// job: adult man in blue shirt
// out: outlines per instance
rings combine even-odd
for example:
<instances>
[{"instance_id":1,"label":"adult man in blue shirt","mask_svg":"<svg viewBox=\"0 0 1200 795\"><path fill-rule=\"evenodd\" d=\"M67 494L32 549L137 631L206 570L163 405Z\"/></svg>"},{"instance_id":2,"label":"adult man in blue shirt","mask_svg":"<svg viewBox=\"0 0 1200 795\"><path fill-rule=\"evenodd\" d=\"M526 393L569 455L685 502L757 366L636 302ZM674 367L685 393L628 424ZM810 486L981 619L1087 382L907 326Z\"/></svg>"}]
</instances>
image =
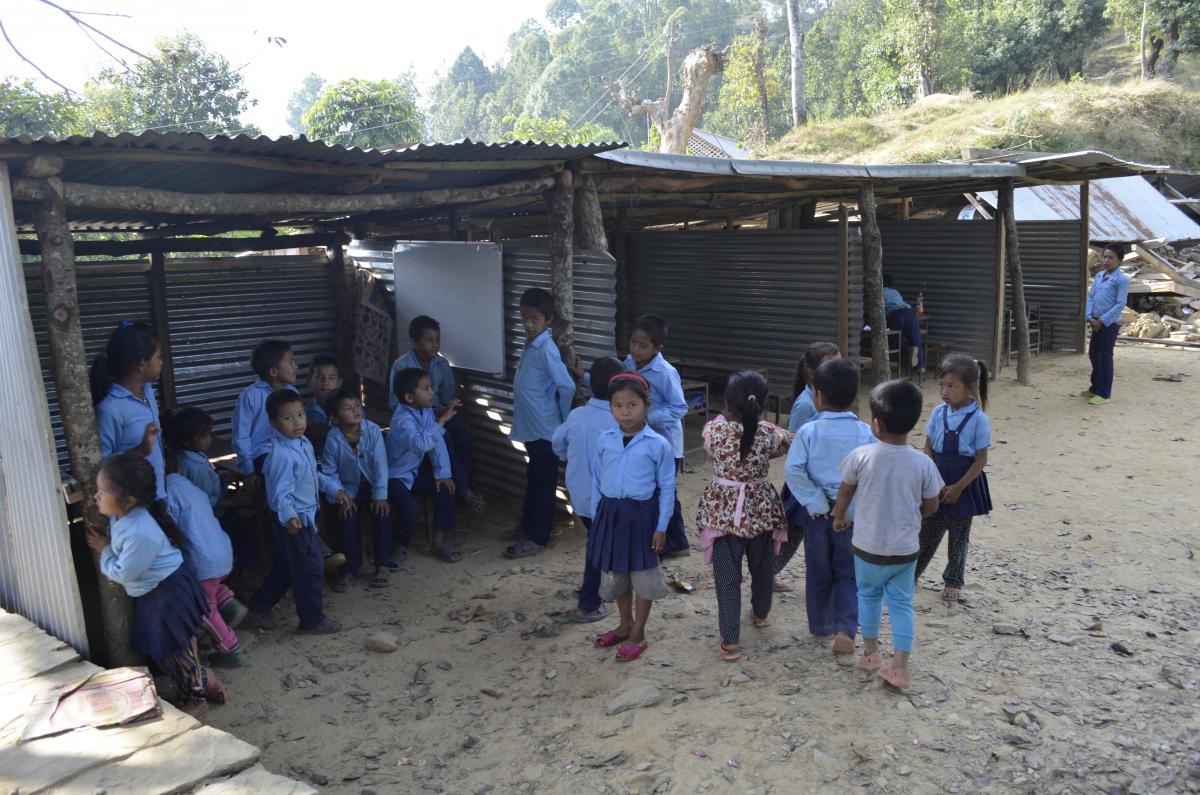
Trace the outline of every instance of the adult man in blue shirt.
<instances>
[{"instance_id":1,"label":"adult man in blue shirt","mask_svg":"<svg viewBox=\"0 0 1200 795\"><path fill-rule=\"evenodd\" d=\"M903 298L901 293L894 288L891 274L884 274L883 279L884 287L883 291L885 311L888 330L901 332L901 355L909 355L909 365L923 371L925 367L925 353L921 343L919 320L916 311Z\"/></svg>"},{"instance_id":2,"label":"adult man in blue shirt","mask_svg":"<svg viewBox=\"0 0 1200 795\"><path fill-rule=\"evenodd\" d=\"M1119 268L1125 254L1124 247L1119 244L1111 244L1104 249L1101 258L1104 270L1094 277L1086 302L1085 319L1092 333L1089 348L1089 356L1092 366L1090 387L1081 391L1081 395L1089 398L1089 405L1100 405L1110 401L1114 372L1113 356L1116 339L1119 333L1121 312L1125 308L1129 287L1129 278Z\"/></svg>"}]
</instances>

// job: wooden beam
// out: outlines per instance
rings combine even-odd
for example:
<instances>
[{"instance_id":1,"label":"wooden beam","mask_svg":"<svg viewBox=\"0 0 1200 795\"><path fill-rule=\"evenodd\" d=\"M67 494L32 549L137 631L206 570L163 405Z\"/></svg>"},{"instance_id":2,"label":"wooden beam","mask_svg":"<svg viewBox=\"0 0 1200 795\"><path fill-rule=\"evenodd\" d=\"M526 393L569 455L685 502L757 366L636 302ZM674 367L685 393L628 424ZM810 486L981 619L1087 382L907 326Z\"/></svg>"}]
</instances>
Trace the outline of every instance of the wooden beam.
<instances>
[{"instance_id":1,"label":"wooden beam","mask_svg":"<svg viewBox=\"0 0 1200 795\"><path fill-rule=\"evenodd\" d=\"M343 246L339 244L332 247L330 275L332 282L335 304L336 355L346 384L351 385L357 383L359 377L354 371L354 358L353 353L358 297L357 275L354 265L345 255ZM390 385L385 385L390 393Z\"/></svg>"},{"instance_id":2,"label":"wooden beam","mask_svg":"<svg viewBox=\"0 0 1200 795\"><path fill-rule=\"evenodd\" d=\"M163 407L174 410L177 406L176 384L174 372L166 287L165 256L160 252L155 252L150 255L150 285L152 317L159 345L162 361L161 382Z\"/></svg>"},{"instance_id":3,"label":"wooden beam","mask_svg":"<svg viewBox=\"0 0 1200 795\"><path fill-rule=\"evenodd\" d=\"M872 367L875 383L882 383L890 378L890 367L888 357L887 324L883 296L882 240L876 214L876 203L873 183L867 182L861 186L859 199L864 255L864 268L863 283L868 323L871 328L872 350Z\"/></svg>"},{"instance_id":4,"label":"wooden beam","mask_svg":"<svg viewBox=\"0 0 1200 795\"><path fill-rule=\"evenodd\" d=\"M839 204L838 213L838 268L837 333L836 337L838 349L844 357L848 355L850 334L849 323L849 237L848 214L845 204Z\"/></svg>"},{"instance_id":5,"label":"wooden beam","mask_svg":"<svg viewBox=\"0 0 1200 795\"><path fill-rule=\"evenodd\" d=\"M1153 269L1179 285L1183 285L1193 290L1200 290L1200 281L1186 277L1175 269L1168 260L1157 253L1135 243L1132 247L1133 252Z\"/></svg>"},{"instance_id":6,"label":"wooden beam","mask_svg":"<svg viewBox=\"0 0 1200 795\"><path fill-rule=\"evenodd\" d=\"M991 363L993 376L999 374L1003 366L1003 345L1006 335L1004 324L1006 278L1005 255L1006 229L1003 220L1003 209L998 207L994 222L995 258L995 277L994 288L996 292L996 302L993 335L992 358ZM997 204L1002 203L1003 199L998 188Z\"/></svg>"},{"instance_id":7,"label":"wooden beam","mask_svg":"<svg viewBox=\"0 0 1200 795\"><path fill-rule=\"evenodd\" d=\"M1078 354L1086 353L1086 329L1084 321L1088 291L1090 287L1089 260L1090 236L1090 182L1086 181L1079 184L1080 227L1079 232L1079 283L1078 306L1074 332L1075 349Z\"/></svg>"},{"instance_id":8,"label":"wooden beam","mask_svg":"<svg viewBox=\"0 0 1200 795\"><path fill-rule=\"evenodd\" d=\"M40 182L42 199L33 216L42 252L41 268L44 282L48 337L57 398L72 474L83 486L82 515L87 528L100 530L106 527L95 500L95 480L102 458L94 409L89 388L89 374L80 321L73 241L67 221L60 183L53 179ZM131 602L121 586L99 574L100 600L109 665L138 664L138 657L131 649Z\"/></svg>"},{"instance_id":9,"label":"wooden beam","mask_svg":"<svg viewBox=\"0 0 1200 795\"><path fill-rule=\"evenodd\" d=\"M66 208L81 208L91 210L116 210L136 213L198 216L259 215L288 217L298 215L338 215L472 203L518 195L537 194L554 185L554 177L542 177L481 187L447 188L419 191L343 196L303 194L193 194L134 187L122 187L77 183L63 183ZM44 184L36 180L13 179L13 196L20 201L41 201L44 196Z\"/></svg>"},{"instance_id":10,"label":"wooden beam","mask_svg":"<svg viewBox=\"0 0 1200 795\"><path fill-rule=\"evenodd\" d=\"M616 309L615 350L620 351L625 350L631 333L629 273L628 258L628 227L625 208L617 210L614 226L614 234L609 238L611 245L610 252L616 261Z\"/></svg>"},{"instance_id":11,"label":"wooden beam","mask_svg":"<svg viewBox=\"0 0 1200 795\"><path fill-rule=\"evenodd\" d=\"M558 175L554 185L545 194L549 227L551 292L554 298L555 310L553 326L557 343L567 365L572 366L576 359L573 320L574 285L573 278L574 197L573 174L568 170Z\"/></svg>"},{"instance_id":12,"label":"wooden beam","mask_svg":"<svg viewBox=\"0 0 1200 795\"><path fill-rule=\"evenodd\" d=\"M319 233L283 236L267 236L252 238L158 238L130 240L80 241L75 244L75 255L80 256L125 256L196 252L220 252L267 251L337 245L348 243L348 237L342 233L324 232ZM35 256L41 253L37 240L21 239L20 248L22 254Z\"/></svg>"},{"instance_id":13,"label":"wooden beam","mask_svg":"<svg viewBox=\"0 0 1200 795\"><path fill-rule=\"evenodd\" d=\"M1019 235L1015 219L1013 179L1004 177L1000 182L999 192L1003 196L1002 213L1005 230L1005 263L1012 286L1013 304L1013 319L1016 329L1017 355L1018 359L1017 372L1018 382L1024 385L1031 385L1031 364L1029 330L1029 321L1025 298L1022 263L1020 257Z\"/></svg>"},{"instance_id":14,"label":"wooden beam","mask_svg":"<svg viewBox=\"0 0 1200 795\"><path fill-rule=\"evenodd\" d=\"M34 179L38 179L56 176L60 173L64 165L64 158L54 155L35 155L24 162L20 172L22 177Z\"/></svg>"},{"instance_id":15,"label":"wooden beam","mask_svg":"<svg viewBox=\"0 0 1200 795\"><path fill-rule=\"evenodd\" d=\"M581 250L589 250L608 251L608 245L604 229L603 214L595 185L590 176L575 177L576 188L573 202L575 242Z\"/></svg>"}]
</instances>

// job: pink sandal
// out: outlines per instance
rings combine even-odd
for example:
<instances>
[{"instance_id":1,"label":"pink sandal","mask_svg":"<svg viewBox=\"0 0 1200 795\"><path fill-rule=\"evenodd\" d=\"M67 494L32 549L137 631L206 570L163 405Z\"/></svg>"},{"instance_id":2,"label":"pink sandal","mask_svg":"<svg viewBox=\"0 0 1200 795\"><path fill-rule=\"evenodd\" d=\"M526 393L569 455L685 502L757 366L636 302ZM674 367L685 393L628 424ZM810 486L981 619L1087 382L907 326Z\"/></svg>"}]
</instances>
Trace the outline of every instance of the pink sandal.
<instances>
[{"instance_id":1,"label":"pink sandal","mask_svg":"<svg viewBox=\"0 0 1200 795\"><path fill-rule=\"evenodd\" d=\"M616 660L620 662L628 662L637 660L648 647L648 642L644 642L639 644L623 643L619 646L616 655Z\"/></svg>"},{"instance_id":2,"label":"pink sandal","mask_svg":"<svg viewBox=\"0 0 1200 795\"><path fill-rule=\"evenodd\" d=\"M603 648L609 648L625 641L630 636L626 635L619 635L616 631L610 630L598 636L593 640L596 647Z\"/></svg>"},{"instance_id":3,"label":"pink sandal","mask_svg":"<svg viewBox=\"0 0 1200 795\"><path fill-rule=\"evenodd\" d=\"M883 659L880 652L877 650L869 655L865 654L857 661L857 667L861 670L869 672L876 672L883 666Z\"/></svg>"},{"instance_id":4,"label":"pink sandal","mask_svg":"<svg viewBox=\"0 0 1200 795\"><path fill-rule=\"evenodd\" d=\"M944 586L942 593L942 601L948 604L960 601L960 589L952 586Z\"/></svg>"},{"instance_id":5,"label":"pink sandal","mask_svg":"<svg viewBox=\"0 0 1200 795\"><path fill-rule=\"evenodd\" d=\"M222 704L226 703L228 695L225 687L216 677L211 668L207 672L207 683L206 694L207 700L213 703Z\"/></svg>"}]
</instances>

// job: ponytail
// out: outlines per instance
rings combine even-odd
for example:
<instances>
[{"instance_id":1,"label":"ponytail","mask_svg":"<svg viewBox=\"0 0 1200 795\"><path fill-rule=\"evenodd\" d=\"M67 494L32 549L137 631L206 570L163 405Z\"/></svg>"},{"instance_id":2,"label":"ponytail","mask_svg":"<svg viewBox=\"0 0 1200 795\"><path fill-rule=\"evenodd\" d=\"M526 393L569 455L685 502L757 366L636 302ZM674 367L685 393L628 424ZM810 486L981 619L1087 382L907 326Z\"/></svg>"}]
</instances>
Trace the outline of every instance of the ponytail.
<instances>
[{"instance_id":1,"label":"ponytail","mask_svg":"<svg viewBox=\"0 0 1200 795\"><path fill-rule=\"evenodd\" d=\"M97 404L107 396L113 384L134 370L139 362L151 359L158 347L158 341L153 328L147 323L124 320L111 334L103 351L94 358L89 377L89 383L93 404Z\"/></svg>"},{"instance_id":2,"label":"ponytail","mask_svg":"<svg viewBox=\"0 0 1200 795\"><path fill-rule=\"evenodd\" d=\"M828 358L841 356L836 344L822 341L812 343L808 348L798 364L793 386L793 394L798 395L807 387L812 387L809 372L813 372Z\"/></svg>"},{"instance_id":3,"label":"ponytail","mask_svg":"<svg viewBox=\"0 0 1200 795\"><path fill-rule=\"evenodd\" d=\"M94 359L89 372L89 384L93 405L97 404L106 397L110 390L114 380L108 369L108 363L107 355L101 352Z\"/></svg>"},{"instance_id":4,"label":"ponytail","mask_svg":"<svg viewBox=\"0 0 1200 795\"><path fill-rule=\"evenodd\" d=\"M989 372L987 367L983 360L976 360L976 364L979 371L979 378L978 389L980 406L986 413L988 401Z\"/></svg>"},{"instance_id":5,"label":"ponytail","mask_svg":"<svg viewBox=\"0 0 1200 795\"><path fill-rule=\"evenodd\" d=\"M103 459L100 470L121 498L128 497L133 499L136 506L145 508L158 524L172 545L177 548L183 546L184 538L178 526L168 513L164 501L157 499L157 478L154 469L146 459L137 453L129 451Z\"/></svg>"},{"instance_id":6,"label":"ponytail","mask_svg":"<svg viewBox=\"0 0 1200 795\"><path fill-rule=\"evenodd\" d=\"M759 372L744 370L730 376L725 391L726 406L744 426L740 445L740 460L745 461L753 447L764 405L767 399L768 389L767 382Z\"/></svg>"},{"instance_id":7,"label":"ponytail","mask_svg":"<svg viewBox=\"0 0 1200 795\"><path fill-rule=\"evenodd\" d=\"M752 449L757 432L761 411L761 407L755 395L751 393L745 402L741 414L741 421L743 425L743 430L740 442L740 460L745 461Z\"/></svg>"},{"instance_id":8,"label":"ponytail","mask_svg":"<svg viewBox=\"0 0 1200 795\"><path fill-rule=\"evenodd\" d=\"M172 546L176 548L183 548L185 540L181 530L169 513L164 500L158 499L146 506L147 511L163 531Z\"/></svg>"},{"instance_id":9,"label":"ponytail","mask_svg":"<svg viewBox=\"0 0 1200 795\"><path fill-rule=\"evenodd\" d=\"M986 411L987 406L989 373L986 364L982 361L964 353L951 353L942 360L938 370L939 378L948 375L954 375L967 387L976 389L980 408Z\"/></svg>"}]
</instances>

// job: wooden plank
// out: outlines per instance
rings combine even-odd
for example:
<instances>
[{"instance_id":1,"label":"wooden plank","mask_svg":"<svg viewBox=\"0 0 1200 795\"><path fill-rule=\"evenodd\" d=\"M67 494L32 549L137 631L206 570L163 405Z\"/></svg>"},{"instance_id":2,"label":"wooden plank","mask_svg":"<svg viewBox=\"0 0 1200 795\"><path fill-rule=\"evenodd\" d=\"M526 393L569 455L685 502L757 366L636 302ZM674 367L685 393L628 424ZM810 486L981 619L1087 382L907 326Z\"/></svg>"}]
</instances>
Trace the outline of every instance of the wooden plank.
<instances>
[{"instance_id":1,"label":"wooden plank","mask_svg":"<svg viewBox=\"0 0 1200 795\"><path fill-rule=\"evenodd\" d=\"M1082 322L1086 311L1086 305L1090 284L1088 263L1090 239L1090 182L1085 181L1079 185L1080 224L1079 237L1080 242L1079 263L1080 285L1078 299L1077 320L1074 331L1075 350L1079 355L1086 352L1086 324Z\"/></svg>"},{"instance_id":2,"label":"wooden plank","mask_svg":"<svg viewBox=\"0 0 1200 795\"><path fill-rule=\"evenodd\" d=\"M849 243L848 214L847 209L844 204L839 203L838 212L838 270L837 329L836 337L838 349L843 355L847 355L849 340L849 257L848 247Z\"/></svg>"},{"instance_id":3,"label":"wooden plank","mask_svg":"<svg viewBox=\"0 0 1200 795\"><path fill-rule=\"evenodd\" d=\"M243 238L192 237L180 238L158 238L127 240L79 241L75 242L75 256L131 256L140 254L214 252L271 251L298 248L309 248L344 244L349 242L348 236L341 233L321 233ZM39 256L41 251L37 241L29 239L20 239L20 248L23 255Z\"/></svg>"},{"instance_id":4,"label":"wooden plank","mask_svg":"<svg viewBox=\"0 0 1200 795\"><path fill-rule=\"evenodd\" d=\"M1138 244L1133 244L1132 249L1138 256L1152 268L1177 283L1185 286L1194 290L1200 290L1200 281L1186 277L1177 271L1166 258Z\"/></svg>"}]
</instances>

